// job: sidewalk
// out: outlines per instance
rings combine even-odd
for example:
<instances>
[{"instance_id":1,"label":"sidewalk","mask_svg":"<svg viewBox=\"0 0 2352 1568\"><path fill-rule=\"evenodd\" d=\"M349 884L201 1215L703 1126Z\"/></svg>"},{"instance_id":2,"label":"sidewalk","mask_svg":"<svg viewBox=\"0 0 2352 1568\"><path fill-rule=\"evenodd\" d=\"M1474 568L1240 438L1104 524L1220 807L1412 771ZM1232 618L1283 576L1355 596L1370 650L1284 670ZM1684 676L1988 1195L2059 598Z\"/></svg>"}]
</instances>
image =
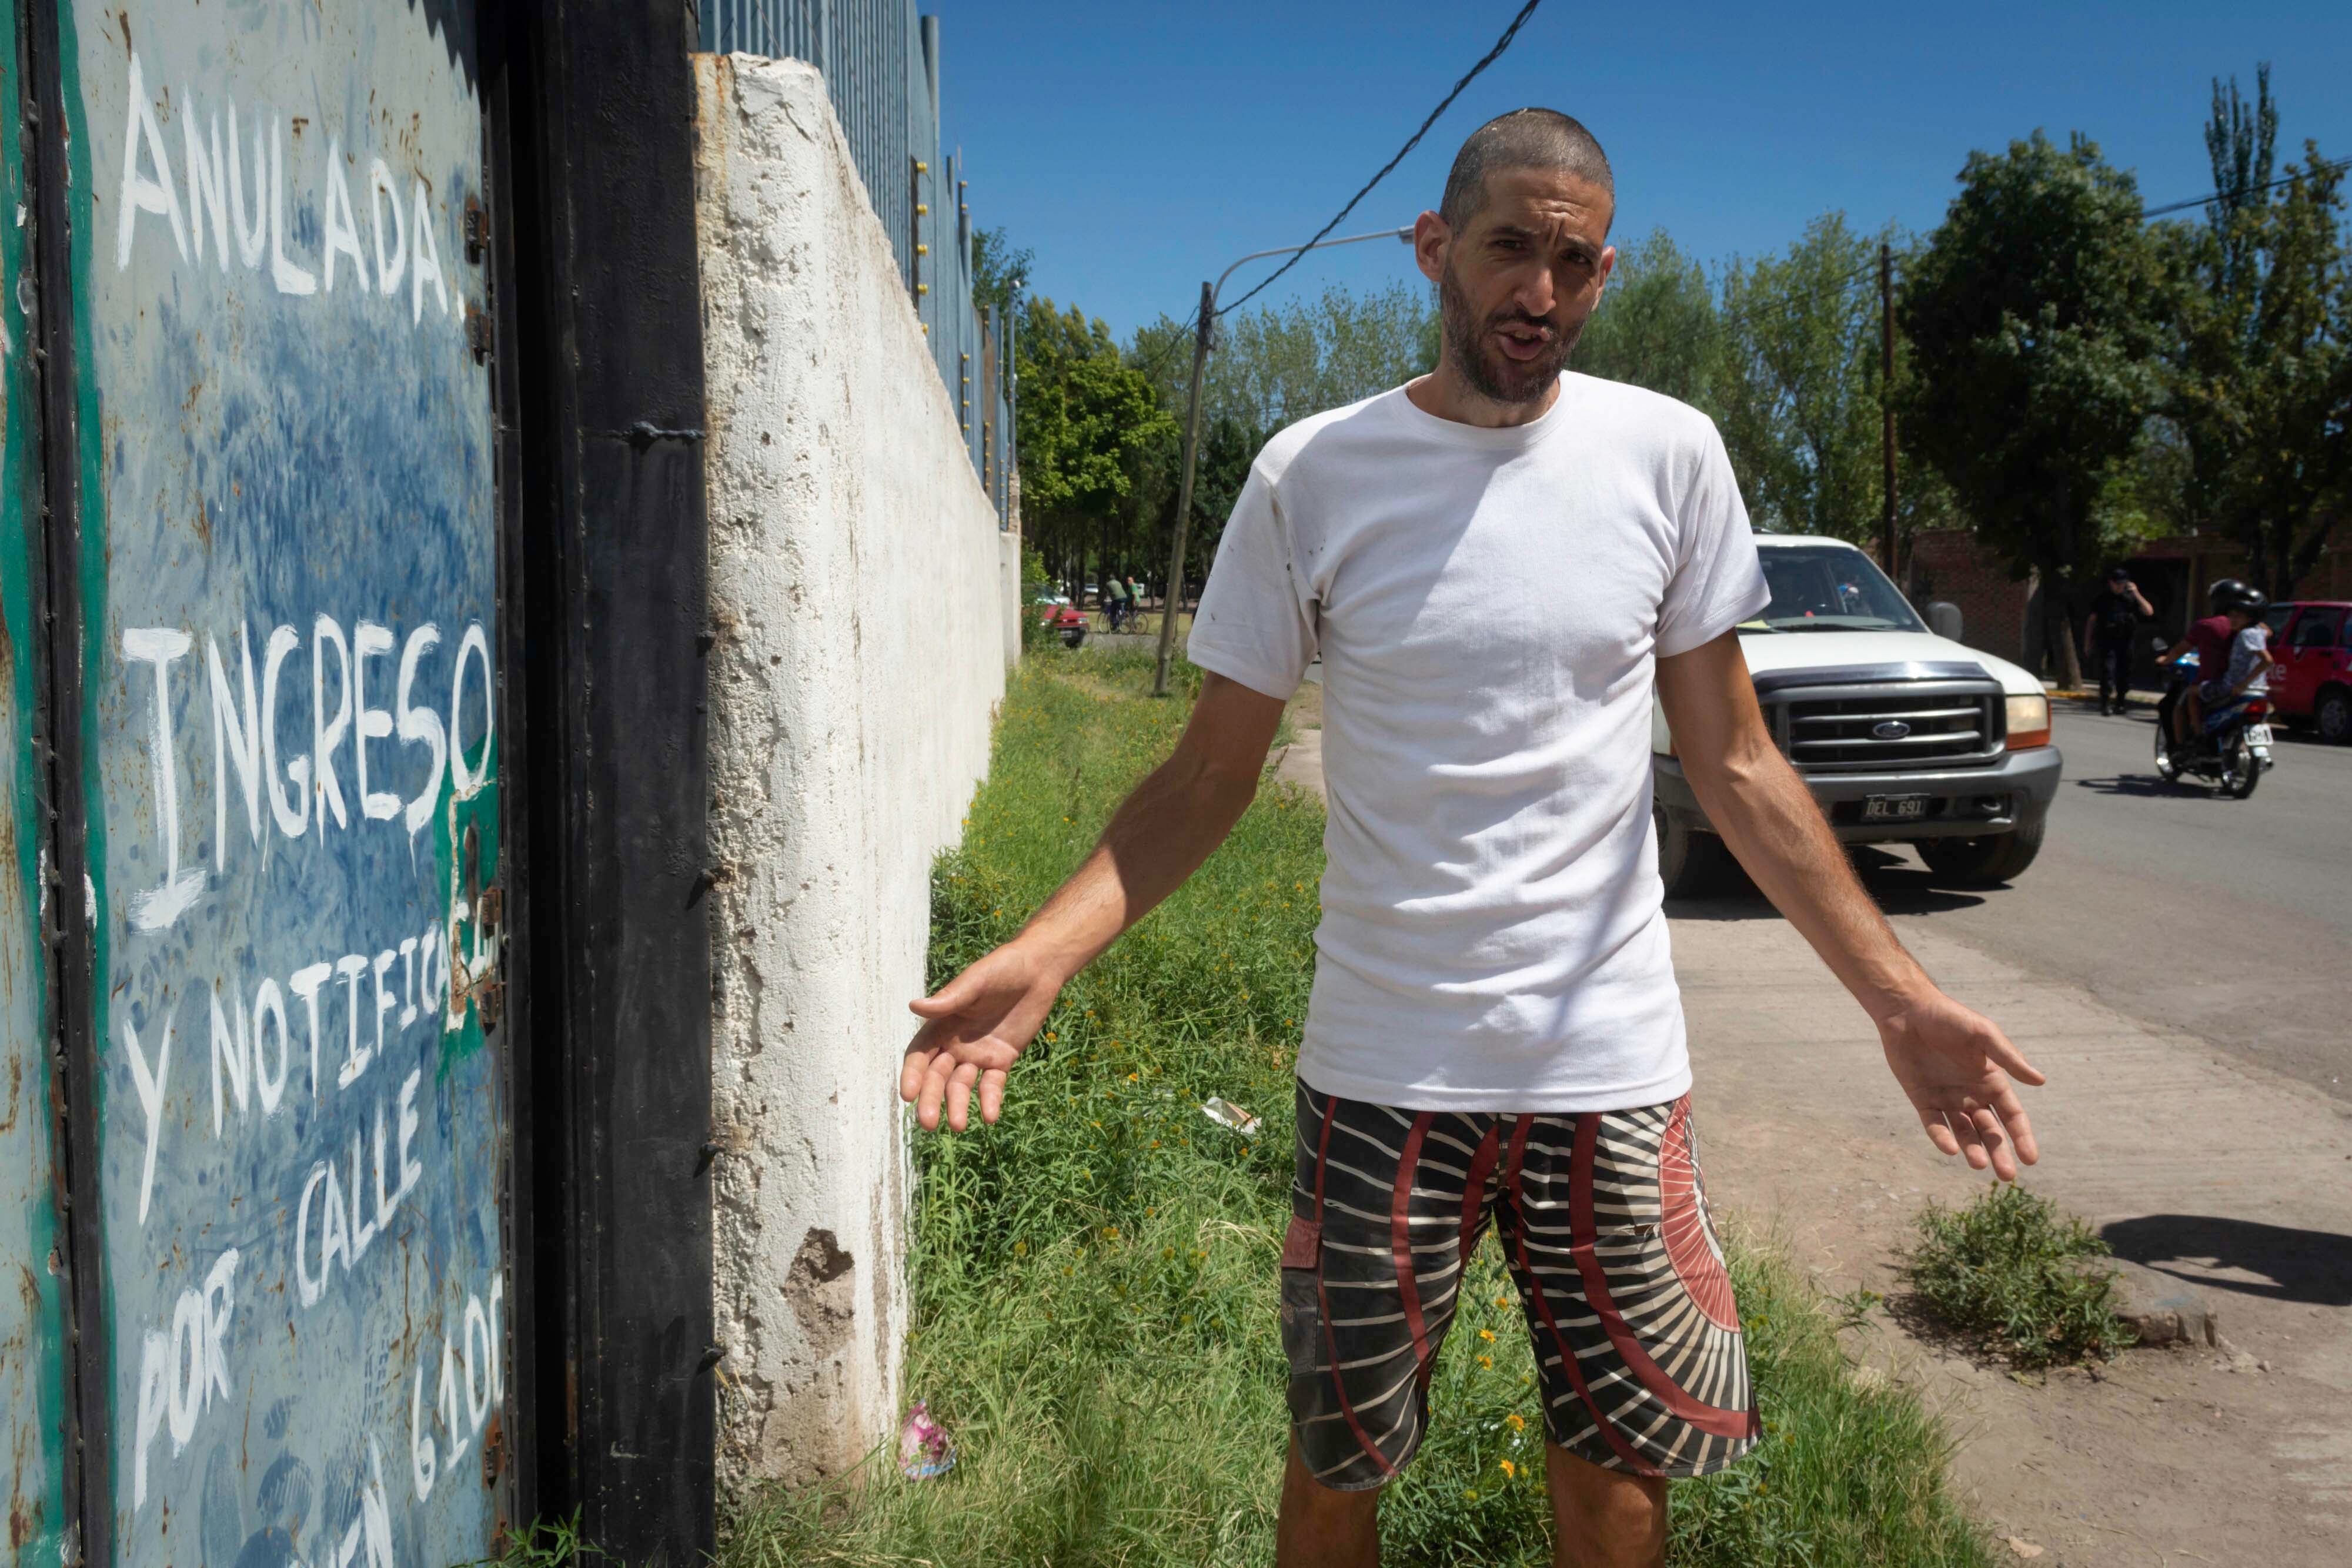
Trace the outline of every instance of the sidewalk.
<instances>
[{"instance_id":1,"label":"sidewalk","mask_svg":"<svg viewBox=\"0 0 2352 1568\"><path fill-rule=\"evenodd\" d=\"M2155 1033L2069 988L2032 978L1937 931L1933 915L1895 918L1905 942L1951 993L1995 1017L2052 1082L2026 1096L2043 1154L2027 1184L2092 1221L2122 1255L2200 1284L2239 1358L2210 1352L2136 1350L2100 1375L2060 1375L2032 1387L1916 1343L1881 1313L1848 1343L1859 1354L1930 1389L1961 1438L1954 1472L1982 1516L2071 1565L2201 1562L2279 1567L2352 1562L2352 1118L2288 1080L2222 1060L2195 1038ZM1884 1068L1874 1031L1792 929L1755 895L1675 908L1672 926L1697 1082L1694 1096L1713 1201L1770 1231L1831 1290L1895 1290L1890 1255L1925 1197L1961 1203L1987 1180L1935 1154Z\"/></svg>"},{"instance_id":2,"label":"sidewalk","mask_svg":"<svg viewBox=\"0 0 2352 1568\"><path fill-rule=\"evenodd\" d=\"M1856 1358L1923 1388L1955 1434L1955 1479L1980 1519L2041 1552L2046 1568L2121 1568L2196 1563L2293 1568L2352 1563L2352 1116L2286 1078L2220 1059L2196 1037L2152 1031L2074 988L2037 979L1939 931L1930 915L1895 917L1901 938L1950 992L1996 1019L2052 1082L2026 1097L2043 1155L2026 1184L2099 1227L2120 1255L2199 1284L2237 1353L2137 1349L2108 1367L2025 1383L1911 1338L1881 1309L1846 1341ZM1669 907L1696 1079L1694 1100L1711 1202L1734 1223L1771 1236L1834 1294L1859 1287L1895 1295L1895 1256L1924 1199L1965 1203L1990 1179L1935 1153L1885 1067L1874 1029L1794 931L1758 894ZM1293 703L1294 739L1275 760L1275 778L1322 793L1319 687Z\"/></svg>"}]
</instances>

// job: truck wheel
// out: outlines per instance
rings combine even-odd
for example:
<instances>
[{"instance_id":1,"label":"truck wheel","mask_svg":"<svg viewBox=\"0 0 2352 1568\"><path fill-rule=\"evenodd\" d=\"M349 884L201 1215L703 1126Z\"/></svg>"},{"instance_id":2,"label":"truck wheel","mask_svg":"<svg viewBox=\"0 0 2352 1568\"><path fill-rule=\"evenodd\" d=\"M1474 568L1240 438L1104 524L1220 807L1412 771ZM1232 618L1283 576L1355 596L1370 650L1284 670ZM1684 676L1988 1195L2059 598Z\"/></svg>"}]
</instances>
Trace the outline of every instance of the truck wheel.
<instances>
[{"instance_id":1,"label":"truck wheel","mask_svg":"<svg viewBox=\"0 0 2352 1568\"><path fill-rule=\"evenodd\" d=\"M1660 873L1667 899L1696 898L1722 890L1729 858L1719 837L1689 825L1686 820L1661 806L1654 808Z\"/></svg>"},{"instance_id":2,"label":"truck wheel","mask_svg":"<svg viewBox=\"0 0 2352 1568\"><path fill-rule=\"evenodd\" d=\"M2034 862L2042 845L2047 818L2035 820L2011 832L1971 838L1948 838L1921 841L1915 846L1930 871L1944 880L1969 886L1989 886L2013 881Z\"/></svg>"},{"instance_id":3,"label":"truck wheel","mask_svg":"<svg viewBox=\"0 0 2352 1568\"><path fill-rule=\"evenodd\" d=\"M2352 743L2352 694L2337 687L2323 693L2315 708L2316 726L2321 739L2333 744Z\"/></svg>"}]
</instances>

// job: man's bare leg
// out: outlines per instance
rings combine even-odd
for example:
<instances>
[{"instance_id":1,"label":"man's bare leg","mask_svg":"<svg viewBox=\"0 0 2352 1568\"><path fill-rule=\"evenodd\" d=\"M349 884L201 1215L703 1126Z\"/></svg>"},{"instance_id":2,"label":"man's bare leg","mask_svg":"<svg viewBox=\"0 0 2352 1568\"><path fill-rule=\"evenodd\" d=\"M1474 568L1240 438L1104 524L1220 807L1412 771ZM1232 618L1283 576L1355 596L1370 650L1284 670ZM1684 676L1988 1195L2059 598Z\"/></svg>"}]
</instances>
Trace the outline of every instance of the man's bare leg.
<instances>
[{"instance_id":1,"label":"man's bare leg","mask_svg":"<svg viewBox=\"0 0 2352 1568\"><path fill-rule=\"evenodd\" d=\"M1379 1489L1343 1492L1318 1483L1302 1462L1294 1437L1286 1457L1276 1534L1276 1568L1377 1568L1379 1551L1377 1518Z\"/></svg>"},{"instance_id":2,"label":"man's bare leg","mask_svg":"<svg viewBox=\"0 0 2352 1568\"><path fill-rule=\"evenodd\" d=\"M1603 1469L1548 1443L1546 1448L1548 1483L1554 1513L1556 1568L1664 1568L1667 1528L1667 1484L1664 1479Z\"/></svg>"}]
</instances>

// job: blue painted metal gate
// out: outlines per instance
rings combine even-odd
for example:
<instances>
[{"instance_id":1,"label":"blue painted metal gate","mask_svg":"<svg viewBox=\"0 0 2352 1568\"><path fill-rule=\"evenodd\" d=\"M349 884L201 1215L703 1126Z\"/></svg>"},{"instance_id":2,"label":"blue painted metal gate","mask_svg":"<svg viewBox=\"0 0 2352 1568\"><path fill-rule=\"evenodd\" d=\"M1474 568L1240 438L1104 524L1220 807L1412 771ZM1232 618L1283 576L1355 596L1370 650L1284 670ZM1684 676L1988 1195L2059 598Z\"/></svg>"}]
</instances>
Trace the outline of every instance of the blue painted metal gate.
<instances>
[{"instance_id":1,"label":"blue painted metal gate","mask_svg":"<svg viewBox=\"0 0 2352 1568\"><path fill-rule=\"evenodd\" d=\"M35 439L23 354L7 356L0 606L7 620L8 876L0 879L0 1258L50 1260L0 1295L0 1427L16 1560L386 1567L463 1562L488 1552L503 1510L510 1333L502 1001L499 550L480 210L484 135L472 5L336 0L294 7L68 0L34 30L62 94L61 193L30 193L12 118L5 148L17 222L0 231L6 327L29 337L42 293L26 285L27 207L63 216L45 296L70 322L70 428L69 524L34 539ZM87 1143L86 1185L58 1179L45 915L79 958L84 1090L63 1141ZM52 754L36 727L43 650L31 648L42 549L79 646L49 646L73 739ZM47 789L75 797L74 886L49 874ZM68 1507L68 1387L79 1384L88 1533L78 1542ZM58 1259L89 1282L68 1336Z\"/></svg>"}]
</instances>

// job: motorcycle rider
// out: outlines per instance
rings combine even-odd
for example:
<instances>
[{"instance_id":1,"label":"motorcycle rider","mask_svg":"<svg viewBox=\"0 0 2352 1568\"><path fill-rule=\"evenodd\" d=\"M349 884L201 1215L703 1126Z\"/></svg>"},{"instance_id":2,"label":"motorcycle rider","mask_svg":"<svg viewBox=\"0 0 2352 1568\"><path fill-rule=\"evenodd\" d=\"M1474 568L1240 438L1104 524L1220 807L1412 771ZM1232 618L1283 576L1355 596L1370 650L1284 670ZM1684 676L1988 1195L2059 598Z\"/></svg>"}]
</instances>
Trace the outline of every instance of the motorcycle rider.
<instances>
[{"instance_id":1,"label":"motorcycle rider","mask_svg":"<svg viewBox=\"0 0 2352 1568\"><path fill-rule=\"evenodd\" d=\"M2266 691L2268 672L2273 661L2267 646L2267 632L2259 620L2268 602L2265 594L2239 580L2227 579L2213 585L2209 597L2217 613L2197 622L2159 662L2168 665L2191 649L2199 654L2200 681L2184 691L2174 711L2174 740L2183 746L2202 738L2205 714L2252 691Z\"/></svg>"}]
</instances>

